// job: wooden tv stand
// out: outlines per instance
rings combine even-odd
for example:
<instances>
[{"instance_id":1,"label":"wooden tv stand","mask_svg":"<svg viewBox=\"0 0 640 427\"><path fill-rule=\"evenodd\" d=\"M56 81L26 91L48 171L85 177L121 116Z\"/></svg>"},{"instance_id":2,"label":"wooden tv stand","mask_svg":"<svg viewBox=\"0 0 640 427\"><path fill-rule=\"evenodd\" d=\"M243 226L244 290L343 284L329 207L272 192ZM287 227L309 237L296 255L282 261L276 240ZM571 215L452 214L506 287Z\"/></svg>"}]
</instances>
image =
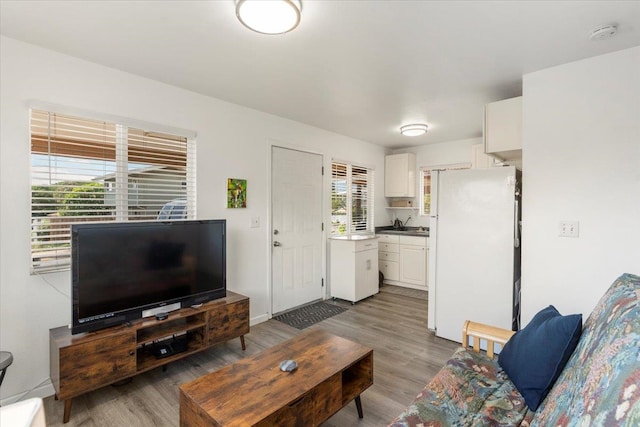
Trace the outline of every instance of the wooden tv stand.
<instances>
[{"instance_id":1,"label":"wooden tv stand","mask_svg":"<svg viewBox=\"0 0 640 427\"><path fill-rule=\"evenodd\" d=\"M65 400L63 422L68 423L73 398L98 388L103 387L201 351L221 342L240 337L242 349L245 350L244 335L249 332L249 298L227 290L227 297L208 302L197 308L185 308L172 312L167 319L161 321L144 319L134 322L129 326L123 325L92 332L73 335L67 326L50 329L50 377L56 392L56 399ZM186 350L158 359L151 351L154 344L175 337L186 344Z\"/></svg>"}]
</instances>

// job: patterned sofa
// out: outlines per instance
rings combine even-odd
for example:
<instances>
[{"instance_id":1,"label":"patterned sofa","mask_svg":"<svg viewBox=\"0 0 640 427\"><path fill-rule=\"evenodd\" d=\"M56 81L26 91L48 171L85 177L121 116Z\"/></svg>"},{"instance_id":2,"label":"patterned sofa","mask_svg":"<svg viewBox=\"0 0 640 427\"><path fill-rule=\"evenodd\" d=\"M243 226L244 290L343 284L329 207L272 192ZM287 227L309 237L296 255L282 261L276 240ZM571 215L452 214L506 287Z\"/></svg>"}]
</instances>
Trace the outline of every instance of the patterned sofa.
<instances>
[{"instance_id":1,"label":"patterned sofa","mask_svg":"<svg viewBox=\"0 0 640 427\"><path fill-rule=\"evenodd\" d=\"M408 426L425 427L454 426L539 426L640 426L640 277L624 273L611 286L598 303L585 323L576 347L548 393L535 412L529 409L524 398L493 356L493 346L508 341L512 332L467 322L462 342L469 343L470 336L474 349L460 348L404 412L388 425L394 427ZM488 353L480 352L479 341L487 343Z\"/></svg>"}]
</instances>

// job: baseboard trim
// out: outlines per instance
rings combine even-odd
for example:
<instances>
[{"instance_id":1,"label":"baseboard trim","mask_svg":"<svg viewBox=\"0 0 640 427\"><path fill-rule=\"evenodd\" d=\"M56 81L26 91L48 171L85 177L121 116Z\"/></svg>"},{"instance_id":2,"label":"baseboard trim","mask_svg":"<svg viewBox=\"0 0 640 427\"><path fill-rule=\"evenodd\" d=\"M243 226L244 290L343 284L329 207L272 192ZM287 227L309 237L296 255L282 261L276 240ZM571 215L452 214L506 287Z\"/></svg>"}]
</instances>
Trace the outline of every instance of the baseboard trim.
<instances>
[{"instance_id":1,"label":"baseboard trim","mask_svg":"<svg viewBox=\"0 0 640 427\"><path fill-rule=\"evenodd\" d=\"M55 390L49 378L40 384L33 388L8 397L0 400L0 406L4 406L7 405L31 398L37 397L44 398L51 396L55 394Z\"/></svg>"},{"instance_id":2,"label":"baseboard trim","mask_svg":"<svg viewBox=\"0 0 640 427\"><path fill-rule=\"evenodd\" d=\"M266 322L270 317L268 313L267 313L251 318L250 321L250 326L252 326L261 323Z\"/></svg>"},{"instance_id":3,"label":"baseboard trim","mask_svg":"<svg viewBox=\"0 0 640 427\"><path fill-rule=\"evenodd\" d=\"M419 290L428 291L428 287L427 286L423 286L415 285L404 282L395 281L386 279L384 279L384 284L392 285L406 288Z\"/></svg>"}]
</instances>

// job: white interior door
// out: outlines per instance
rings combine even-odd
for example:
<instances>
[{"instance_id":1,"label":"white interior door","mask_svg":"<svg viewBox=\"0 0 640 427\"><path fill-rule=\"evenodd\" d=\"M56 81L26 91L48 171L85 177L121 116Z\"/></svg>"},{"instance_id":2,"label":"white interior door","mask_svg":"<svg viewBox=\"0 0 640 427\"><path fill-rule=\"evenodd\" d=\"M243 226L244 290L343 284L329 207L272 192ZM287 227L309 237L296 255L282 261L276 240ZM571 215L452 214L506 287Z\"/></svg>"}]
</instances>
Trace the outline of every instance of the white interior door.
<instances>
[{"instance_id":1,"label":"white interior door","mask_svg":"<svg viewBox=\"0 0 640 427\"><path fill-rule=\"evenodd\" d=\"M272 147L272 277L272 313L277 313L322 298L322 155L278 147Z\"/></svg>"}]
</instances>

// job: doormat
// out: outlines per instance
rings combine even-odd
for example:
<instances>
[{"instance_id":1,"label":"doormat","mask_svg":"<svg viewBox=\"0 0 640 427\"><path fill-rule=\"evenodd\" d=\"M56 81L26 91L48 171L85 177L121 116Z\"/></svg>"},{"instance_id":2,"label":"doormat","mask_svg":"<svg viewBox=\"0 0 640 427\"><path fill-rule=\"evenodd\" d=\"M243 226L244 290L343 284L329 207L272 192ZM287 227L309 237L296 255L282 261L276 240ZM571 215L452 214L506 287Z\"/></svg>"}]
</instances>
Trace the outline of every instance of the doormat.
<instances>
[{"instance_id":1,"label":"doormat","mask_svg":"<svg viewBox=\"0 0 640 427\"><path fill-rule=\"evenodd\" d=\"M272 317L274 319L301 330L321 321L346 311L347 309L342 307L326 303L327 302L318 302Z\"/></svg>"}]
</instances>

